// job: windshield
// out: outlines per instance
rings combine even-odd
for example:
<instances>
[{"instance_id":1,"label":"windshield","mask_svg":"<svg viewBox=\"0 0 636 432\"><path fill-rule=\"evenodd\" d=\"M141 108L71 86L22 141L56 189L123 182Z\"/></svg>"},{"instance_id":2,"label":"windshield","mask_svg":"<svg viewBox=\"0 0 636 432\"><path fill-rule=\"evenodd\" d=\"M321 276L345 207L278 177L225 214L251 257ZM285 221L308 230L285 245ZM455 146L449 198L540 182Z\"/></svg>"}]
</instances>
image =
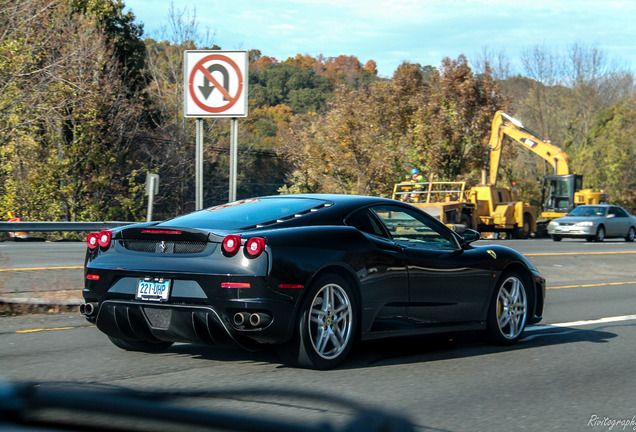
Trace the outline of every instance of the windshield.
<instances>
[{"instance_id":1,"label":"windshield","mask_svg":"<svg viewBox=\"0 0 636 432\"><path fill-rule=\"evenodd\" d=\"M598 206L578 206L570 212L567 216L581 216L592 217L605 216L607 208Z\"/></svg>"},{"instance_id":2,"label":"windshield","mask_svg":"<svg viewBox=\"0 0 636 432\"><path fill-rule=\"evenodd\" d=\"M247 199L217 206L195 212L162 222L158 225L169 226L176 226L192 228L231 230L242 229L269 222L292 217L297 214L308 212L312 209L324 206L329 203L323 200L308 198L271 197L271 198Z\"/></svg>"}]
</instances>

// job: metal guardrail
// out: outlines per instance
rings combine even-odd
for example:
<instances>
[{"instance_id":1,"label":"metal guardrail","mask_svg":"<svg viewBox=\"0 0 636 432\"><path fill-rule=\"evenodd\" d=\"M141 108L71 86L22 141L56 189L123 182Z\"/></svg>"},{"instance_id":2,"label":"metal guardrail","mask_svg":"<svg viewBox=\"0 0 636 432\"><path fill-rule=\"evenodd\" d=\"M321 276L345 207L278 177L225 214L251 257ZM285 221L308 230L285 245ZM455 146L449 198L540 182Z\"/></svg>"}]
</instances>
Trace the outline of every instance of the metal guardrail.
<instances>
[{"instance_id":1,"label":"metal guardrail","mask_svg":"<svg viewBox=\"0 0 636 432\"><path fill-rule=\"evenodd\" d=\"M110 229L137 223L138 222L0 222L0 232L43 232L66 231L98 231Z\"/></svg>"}]
</instances>

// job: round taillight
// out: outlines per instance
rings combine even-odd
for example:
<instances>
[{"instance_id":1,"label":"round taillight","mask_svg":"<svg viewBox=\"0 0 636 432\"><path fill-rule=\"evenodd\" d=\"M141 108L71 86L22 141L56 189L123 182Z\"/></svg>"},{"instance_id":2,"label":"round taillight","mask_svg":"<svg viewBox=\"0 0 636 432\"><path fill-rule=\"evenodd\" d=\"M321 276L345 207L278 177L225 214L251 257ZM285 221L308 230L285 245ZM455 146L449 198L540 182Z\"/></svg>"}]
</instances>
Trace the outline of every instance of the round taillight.
<instances>
[{"instance_id":1,"label":"round taillight","mask_svg":"<svg viewBox=\"0 0 636 432\"><path fill-rule=\"evenodd\" d=\"M111 231L101 231L101 232L97 234L97 242L100 247L105 248L109 248L112 236L112 235Z\"/></svg>"},{"instance_id":2,"label":"round taillight","mask_svg":"<svg viewBox=\"0 0 636 432\"><path fill-rule=\"evenodd\" d=\"M236 235L227 235L224 239L222 243L222 251L227 255L231 256L236 254L240 248L241 244L241 240L240 236Z\"/></svg>"},{"instance_id":3,"label":"round taillight","mask_svg":"<svg viewBox=\"0 0 636 432\"><path fill-rule=\"evenodd\" d=\"M255 258L259 256L263 252L265 248L265 240L260 237L253 237L246 242L245 251L250 257Z\"/></svg>"},{"instance_id":4,"label":"round taillight","mask_svg":"<svg viewBox=\"0 0 636 432\"><path fill-rule=\"evenodd\" d=\"M98 244L98 234L96 233L91 233L87 235L86 242L89 249L93 250L97 248Z\"/></svg>"}]
</instances>

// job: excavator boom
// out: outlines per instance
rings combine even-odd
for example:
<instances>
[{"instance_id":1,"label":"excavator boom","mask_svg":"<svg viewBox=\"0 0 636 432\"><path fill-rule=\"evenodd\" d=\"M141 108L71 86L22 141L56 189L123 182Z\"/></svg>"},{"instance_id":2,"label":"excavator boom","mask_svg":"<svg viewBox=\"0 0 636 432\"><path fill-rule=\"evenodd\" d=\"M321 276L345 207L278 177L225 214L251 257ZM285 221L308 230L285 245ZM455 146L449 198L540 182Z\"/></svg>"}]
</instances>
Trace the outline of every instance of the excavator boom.
<instances>
[{"instance_id":1,"label":"excavator boom","mask_svg":"<svg viewBox=\"0 0 636 432\"><path fill-rule=\"evenodd\" d=\"M565 175L569 174L568 157L561 148L547 141L541 139L528 129L518 120L501 111L497 111L493 119L491 129L491 134L489 144L490 150L489 173L488 183L492 186L496 186L497 178L501 155L503 139L504 135L508 136L544 159L554 168L554 174L561 175Z\"/></svg>"}]
</instances>

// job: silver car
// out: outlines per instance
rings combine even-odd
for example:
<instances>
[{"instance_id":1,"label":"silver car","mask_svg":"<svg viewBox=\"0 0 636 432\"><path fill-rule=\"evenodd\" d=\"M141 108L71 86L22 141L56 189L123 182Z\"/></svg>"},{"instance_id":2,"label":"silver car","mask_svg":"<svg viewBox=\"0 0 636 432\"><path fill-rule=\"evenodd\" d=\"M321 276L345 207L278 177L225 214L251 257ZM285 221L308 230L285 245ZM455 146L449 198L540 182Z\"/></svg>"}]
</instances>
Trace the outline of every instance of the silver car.
<instances>
[{"instance_id":1,"label":"silver car","mask_svg":"<svg viewBox=\"0 0 636 432\"><path fill-rule=\"evenodd\" d=\"M628 242L634 241L636 234L636 217L632 215L621 207L613 205L579 205L564 217L558 218L551 221L548 225L548 233L554 241L560 241L563 237L574 238L584 238L588 241L595 241L600 242L609 237L623 237Z\"/></svg>"}]
</instances>

